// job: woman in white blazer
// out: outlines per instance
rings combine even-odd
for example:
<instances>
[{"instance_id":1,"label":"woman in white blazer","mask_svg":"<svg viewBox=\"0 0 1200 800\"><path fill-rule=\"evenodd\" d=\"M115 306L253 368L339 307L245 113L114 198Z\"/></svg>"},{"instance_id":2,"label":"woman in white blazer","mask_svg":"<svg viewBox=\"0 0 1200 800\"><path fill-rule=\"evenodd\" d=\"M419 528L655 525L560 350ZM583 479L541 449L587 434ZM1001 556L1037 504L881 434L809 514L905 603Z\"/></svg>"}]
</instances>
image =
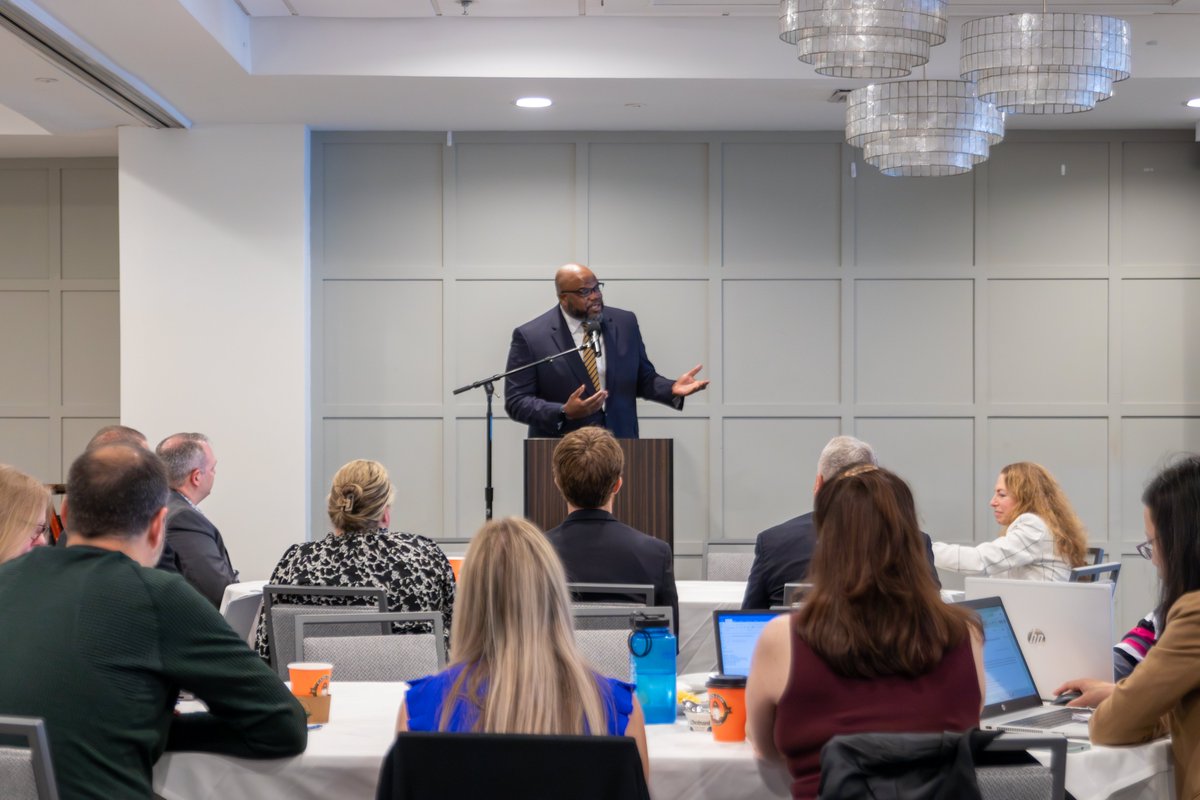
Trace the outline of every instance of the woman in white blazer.
<instances>
[{"instance_id":1,"label":"woman in white blazer","mask_svg":"<svg viewBox=\"0 0 1200 800\"><path fill-rule=\"evenodd\" d=\"M991 504L995 520L1005 528L995 540L974 546L934 542L933 547L936 567L949 571L993 577L1051 581L1068 581L1072 568L1086 563L1087 539L1085 530L1058 483L1043 466L1030 462L1018 462L1004 467L997 480Z\"/></svg>"}]
</instances>

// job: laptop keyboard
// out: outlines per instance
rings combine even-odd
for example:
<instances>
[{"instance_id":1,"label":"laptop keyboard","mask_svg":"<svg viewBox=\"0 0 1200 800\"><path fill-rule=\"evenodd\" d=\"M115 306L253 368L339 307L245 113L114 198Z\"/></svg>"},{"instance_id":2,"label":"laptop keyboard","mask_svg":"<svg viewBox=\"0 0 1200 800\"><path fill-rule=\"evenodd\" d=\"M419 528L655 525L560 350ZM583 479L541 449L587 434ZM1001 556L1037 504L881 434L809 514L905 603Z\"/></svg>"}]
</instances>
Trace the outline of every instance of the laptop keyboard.
<instances>
[{"instance_id":1,"label":"laptop keyboard","mask_svg":"<svg viewBox=\"0 0 1200 800\"><path fill-rule=\"evenodd\" d=\"M1075 715L1080 713L1083 709L1069 708L1061 708L1056 710L1040 712L1034 715L1014 720L1004 723L1005 726L1022 727L1041 729L1047 729L1077 721Z\"/></svg>"}]
</instances>

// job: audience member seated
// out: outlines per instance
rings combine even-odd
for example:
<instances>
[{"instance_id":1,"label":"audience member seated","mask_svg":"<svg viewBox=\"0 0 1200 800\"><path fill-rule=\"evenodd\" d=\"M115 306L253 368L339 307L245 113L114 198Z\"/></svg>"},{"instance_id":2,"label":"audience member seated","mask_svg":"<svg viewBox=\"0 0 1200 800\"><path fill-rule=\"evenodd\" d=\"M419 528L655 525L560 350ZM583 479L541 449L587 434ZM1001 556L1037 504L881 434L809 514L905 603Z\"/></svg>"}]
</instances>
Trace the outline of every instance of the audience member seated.
<instances>
[{"instance_id":1,"label":"audience member seated","mask_svg":"<svg viewBox=\"0 0 1200 800\"><path fill-rule=\"evenodd\" d=\"M149 450L148 442L144 434L134 428L117 424L105 426L97 430L87 445L85 449L90 449L104 445L123 444L138 447ZM67 546L68 538L66 531L66 522L68 501L64 495L58 515L57 528L54 519L49 520L56 535L53 539L54 546Z\"/></svg>"},{"instance_id":2,"label":"audience member seated","mask_svg":"<svg viewBox=\"0 0 1200 800\"><path fill-rule=\"evenodd\" d=\"M1071 681L1056 689L1056 694L1073 689L1083 694L1067 705L1097 707L1090 721L1091 742L1102 745L1126 745L1142 743L1170 733L1174 762L1177 798L1200 798L1200 653L1200 456L1192 455L1165 469L1150 482L1142 496L1147 542L1138 549L1148 552L1160 578L1158 619L1165 620L1154 645L1130 675L1115 684L1087 679Z\"/></svg>"},{"instance_id":3,"label":"audience member seated","mask_svg":"<svg viewBox=\"0 0 1200 800\"><path fill-rule=\"evenodd\" d=\"M1068 581L1072 568L1084 565L1087 559L1087 537L1084 528L1059 484L1043 466L1031 462L1018 462L1004 467L998 477L990 504L996 521L1005 528L997 539L975 546L934 542L933 549L937 567L948 571L993 577L1050 581Z\"/></svg>"},{"instance_id":4,"label":"audience member seated","mask_svg":"<svg viewBox=\"0 0 1200 800\"><path fill-rule=\"evenodd\" d=\"M618 521L612 513L614 499L622 484L624 453L610 432L599 427L585 427L567 434L556 446L552 461L554 479L567 504L568 515L561 524L545 533L563 563L569 583L608 583L653 585L656 606L671 606L677 630L679 616L677 590L673 570L673 554L668 544ZM589 599L625 600L622 596L607 597L590 595Z\"/></svg>"},{"instance_id":5,"label":"audience member seated","mask_svg":"<svg viewBox=\"0 0 1200 800\"><path fill-rule=\"evenodd\" d=\"M595 674L576 649L563 567L543 535L533 524L519 517L487 522L474 538L461 570L449 669L413 682L398 713L397 730L462 732L629 736L635 739L647 777L649 769L643 716L631 684Z\"/></svg>"},{"instance_id":6,"label":"audience member seated","mask_svg":"<svg viewBox=\"0 0 1200 800\"><path fill-rule=\"evenodd\" d=\"M271 573L271 585L378 587L386 590L389 612L437 611L442 613L445 636L449 642L455 593L454 573L443 551L433 540L409 533L389 531L394 490L385 467L377 461L355 460L343 465L334 476L327 506L333 529L322 540L291 545ZM324 605L363 604L363 599L320 596L287 597L283 602ZM256 646L263 658L269 658L269 642L263 615L259 617ZM397 631L426 631L430 626L417 623L396 623Z\"/></svg>"},{"instance_id":7,"label":"audience member seated","mask_svg":"<svg viewBox=\"0 0 1200 800\"><path fill-rule=\"evenodd\" d=\"M0 465L0 563L7 562L30 551L33 547L43 545L48 528L49 494L45 486L33 478L8 465Z\"/></svg>"},{"instance_id":8,"label":"audience member seated","mask_svg":"<svg viewBox=\"0 0 1200 800\"><path fill-rule=\"evenodd\" d=\"M891 472L872 466L859 464L826 480L815 497L814 519L818 533L811 571L813 587L799 611L777 616L764 629L753 656L747 688L747 734L760 758L785 762L792 777L793 798L815 798L820 780L820 750L834 735L858 733L965 731L979 726L985 682L981 656L982 636L978 618L965 608L943 603L930 575L909 486Z\"/></svg>"},{"instance_id":9,"label":"audience member seated","mask_svg":"<svg viewBox=\"0 0 1200 800\"><path fill-rule=\"evenodd\" d=\"M217 461L207 437L199 433L178 433L166 438L155 449L166 465L171 488L168 509L166 542L158 567L181 575L216 607L220 607L226 586L238 581L238 573L233 567L219 530L197 506L212 492Z\"/></svg>"},{"instance_id":10,"label":"audience member seated","mask_svg":"<svg viewBox=\"0 0 1200 800\"><path fill-rule=\"evenodd\" d=\"M38 549L18 561L0 565L0 675L0 714L44 718L59 790L63 798L151 798L151 766L164 749L214 752L249 758L284 757L304 751L307 734L304 711L280 680L230 629L214 608L177 576L155 569L164 538L168 484L161 460L148 450L119 445L89 449L72 464L67 482L72 504L69 546ZM175 702L180 690L190 691L208 707L207 713L175 715Z\"/></svg>"},{"instance_id":11,"label":"audience member seated","mask_svg":"<svg viewBox=\"0 0 1200 800\"><path fill-rule=\"evenodd\" d=\"M1114 679L1119 680L1129 676L1144 659L1149 650L1156 644L1158 632L1161 627L1157 609L1150 612L1131 628L1114 647Z\"/></svg>"},{"instance_id":12,"label":"audience member seated","mask_svg":"<svg viewBox=\"0 0 1200 800\"><path fill-rule=\"evenodd\" d=\"M756 538L755 555L747 582L742 609L764 609L783 605L785 584L807 582L816 539L813 515L809 512L761 532ZM829 441L819 456L813 494L817 493L825 481L840 471L854 465L878 465L877 457L869 444L850 436L838 436ZM934 567L930 538L922 533L932 577L940 588L940 581Z\"/></svg>"}]
</instances>

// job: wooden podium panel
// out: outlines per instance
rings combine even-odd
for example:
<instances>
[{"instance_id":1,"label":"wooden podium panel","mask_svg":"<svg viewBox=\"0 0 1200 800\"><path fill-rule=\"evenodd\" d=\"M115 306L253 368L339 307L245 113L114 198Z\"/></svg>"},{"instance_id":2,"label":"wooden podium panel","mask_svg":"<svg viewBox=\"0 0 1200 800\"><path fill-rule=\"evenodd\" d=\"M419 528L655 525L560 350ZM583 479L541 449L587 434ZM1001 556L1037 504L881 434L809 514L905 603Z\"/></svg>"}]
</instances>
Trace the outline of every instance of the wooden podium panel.
<instances>
[{"instance_id":1,"label":"wooden podium panel","mask_svg":"<svg viewBox=\"0 0 1200 800\"><path fill-rule=\"evenodd\" d=\"M673 439L617 439L625 458L622 488L615 498L613 512L617 519L638 530L667 542L673 548ZM552 468L553 451L560 440L532 438L525 441L525 516L545 531L562 523L567 513L566 504L554 483Z\"/></svg>"}]
</instances>

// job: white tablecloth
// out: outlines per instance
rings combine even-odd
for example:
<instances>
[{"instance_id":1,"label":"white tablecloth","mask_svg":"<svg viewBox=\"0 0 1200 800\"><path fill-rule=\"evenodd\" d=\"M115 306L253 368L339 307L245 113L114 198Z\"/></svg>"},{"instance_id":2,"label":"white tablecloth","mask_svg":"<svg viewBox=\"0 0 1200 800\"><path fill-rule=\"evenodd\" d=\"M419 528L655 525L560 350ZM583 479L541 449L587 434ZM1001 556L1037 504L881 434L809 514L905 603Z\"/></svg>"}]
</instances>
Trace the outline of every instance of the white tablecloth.
<instances>
[{"instance_id":1,"label":"white tablecloth","mask_svg":"<svg viewBox=\"0 0 1200 800\"><path fill-rule=\"evenodd\" d=\"M712 622L712 612L719 609L740 608L745 592L745 582L735 581L676 581L679 603L679 616L677 674L709 672L716 669L715 635Z\"/></svg>"},{"instance_id":2,"label":"white tablecloth","mask_svg":"<svg viewBox=\"0 0 1200 800\"><path fill-rule=\"evenodd\" d=\"M396 713L406 688L404 684L340 683L334 682L330 723L310 732L307 752L289 759L251 760L201 753L171 753L163 756L154 769L153 784L156 795L167 800L352 800L373 798L382 760L392 741ZM759 764L747 743L719 744L708 733L692 733L681 720L673 725L648 726L647 736L651 763L650 791L655 800L766 800L789 797L787 776L780 767ZM1068 756L1067 789L1079 800L1146 800L1172 797L1169 744L1160 740L1147 746L1128 748L1097 748Z\"/></svg>"},{"instance_id":3,"label":"white tablecloth","mask_svg":"<svg viewBox=\"0 0 1200 800\"><path fill-rule=\"evenodd\" d=\"M219 611L223 616L229 604L234 600L241 597L251 595L262 595L264 587L269 583L265 580L251 581L229 584L225 589Z\"/></svg>"}]
</instances>

